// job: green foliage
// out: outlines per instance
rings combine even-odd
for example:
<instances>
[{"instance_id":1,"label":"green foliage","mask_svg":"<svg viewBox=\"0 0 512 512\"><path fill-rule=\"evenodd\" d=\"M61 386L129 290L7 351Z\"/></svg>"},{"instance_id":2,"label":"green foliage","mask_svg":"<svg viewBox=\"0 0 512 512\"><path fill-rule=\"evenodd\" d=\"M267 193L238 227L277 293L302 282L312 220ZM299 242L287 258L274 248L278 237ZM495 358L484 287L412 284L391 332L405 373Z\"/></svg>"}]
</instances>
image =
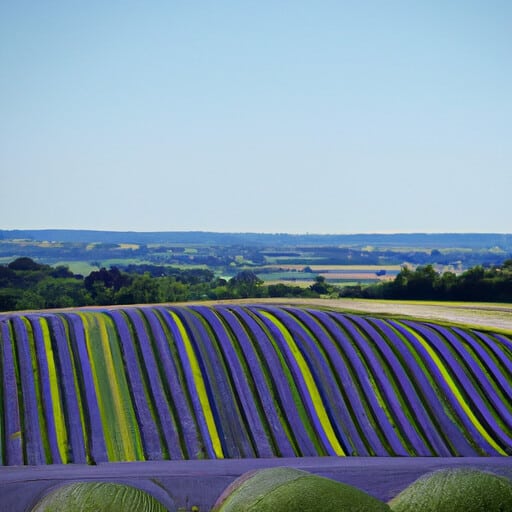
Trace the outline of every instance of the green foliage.
<instances>
[{"instance_id":1,"label":"green foliage","mask_svg":"<svg viewBox=\"0 0 512 512\"><path fill-rule=\"evenodd\" d=\"M299 286L291 286L286 284L280 283L275 284L267 286L267 292L269 297L318 297L318 293L314 292L311 287L307 288L303 288Z\"/></svg>"},{"instance_id":2,"label":"green foliage","mask_svg":"<svg viewBox=\"0 0 512 512\"><path fill-rule=\"evenodd\" d=\"M488 472L467 468L434 471L424 476L414 482L388 503L394 512L507 512L512 511L512 481L507 478Z\"/></svg>"},{"instance_id":3,"label":"green foliage","mask_svg":"<svg viewBox=\"0 0 512 512\"><path fill-rule=\"evenodd\" d=\"M231 279L228 284L228 288L232 291L234 297L246 298L251 297L259 297L263 296L260 292L263 281L253 272L249 270L243 270Z\"/></svg>"},{"instance_id":4,"label":"green foliage","mask_svg":"<svg viewBox=\"0 0 512 512\"><path fill-rule=\"evenodd\" d=\"M70 484L63 485L43 498L32 510L32 512L167 512L167 510L161 503L148 493L132 486L107 482L78 482Z\"/></svg>"},{"instance_id":5,"label":"green foliage","mask_svg":"<svg viewBox=\"0 0 512 512\"><path fill-rule=\"evenodd\" d=\"M309 287L311 290L319 295L328 294L332 291L332 286L328 285L328 284L325 279L325 277L318 275L315 279L315 283Z\"/></svg>"},{"instance_id":6,"label":"green foliage","mask_svg":"<svg viewBox=\"0 0 512 512\"><path fill-rule=\"evenodd\" d=\"M228 299L231 297L231 293L227 286L225 285L214 286L208 293L208 298L212 300L217 300Z\"/></svg>"},{"instance_id":7,"label":"green foliage","mask_svg":"<svg viewBox=\"0 0 512 512\"><path fill-rule=\"evenodd\" d=\"M8 311L17 309L17 304L21 297L24 292L22 289L11 287L5 287L0 286L0 311Z\"/></svg>"},{"instance_id":8,"label":"green foliage","mask_svg":"<svg viewBox=\"0 0 512 512\"><path fill-rule=\"evenodd\" d=\"M480 266L473 267L459 275L452 272L446 272L442 274L436 271L432 265L418 266L414 271L405 265L393 281L369 286L356 295L347 290L343 292L343 296L360 296L367 298L399 299L410 300L440 300L473 301L512 302L512 260L507 260L500 266L494 266L487 268Z\"/></svg>"},{"instance_id":9,"label":"green foliage","mask_svg":"<svg viewBox=\"0 0 512 512\"><path fill-rule=\"evenodd\" d=\"M241 512L249 510L253 512L287 512L291 511L314 512L334 511L345 512L385 512L390 510L386 504L355 487L297 469L285 467L279 467L250 472L243 475L230 485L219 498L213 508L211 512Z\"/></svg>"},{"instance_id":10,"label":"green foliage","mask_svg":"<svg viewBox=\"0 0 512 512\"><path fill-rule=\"evenodd\" d=\"M8 268L15 271L36 271L45 270L49 268L47 265L43 265L39 264L30 258L26 257L20 257L13 261L14 262L9 263Z\"/></svg>"},{"instance_id":11,"label":"green foliage","mask_svg":"<svg viewBox=\"0 0 512 512\"><path fill-rule=\"evenodd\" d=\"M135 304L156 303L161 302L161 299L158 280L154 279L153 280L148 273L141 276L140 275L136 275L127 286L121 287L115 295L115 302L119 304Z\"/></svg>"},{"instance_id":12,"label":"green foliage","mask_svg":"<svg viewBox=\"0 0 512 512\"><path fill-rule=\"evenodd\" d=\"M84 278L74 274L63 264L55 268L38 263L23 256L6 265L0 265L0 311L74 307L89 305L111 305L178 302L240 298L287 297L354 297L386 299L485 301L512 302L512 259L506 260L502 265L487 268L476 266L459 275L452 272L438 273L431 264L411 269L404 265L394 280L368 286L357 285L341 288L330 283L322 276L317 276L315 282L307 288L287 285L283 283L266 285L253 270L244 269L228 281L216 277L211 270L202 268L182 269L168 266L146 265L129 266L130 272L114 267L107 269L103 267Z\"/></svg>"},{"instance_id":13,"label":"green foliage","mask_svg":"<svg viewBox=\"0 0 512 512\"><path fill-rule=\"evenodd\" d=\"M28 290L22 292L21 296L15 301L14 309L21 310L26 310L43 309L45 306L45 300L42 296L35 292Z\"/></svg>"},{"instance_id":14,"label":"green foliage","mask_svg":"<svg viewBox=\"0 0 512 512\"><path fill-rule=\"evenodd\" d=\"M104 288L110 289L115 292L120 290L123 287L131 284L131 277L127 274L120 271L117 267L113 267L108 270L103 267L98 271L93 271L85 278L84 282L85 288L95 296L96 291L100 291L102 289L101 285L102 283Z\"/></svg>"},{"instance_id":15,"label":"green foliage","mask_svg":"<svg viewBox=\"0 0 512 512\"><path fill-rule=\"evenodd\" d=\"M189 286L185 283L178 281L173 277L158 278L159 294L159 302L177 302L186 301L188 297Z\"/></svg>"},{"instance_id":16,"label":"green foliage","mask_svg":"<svg viewBox=\"0 0 512 512\"><path fill-rule=\"evenodd\" d=\"M62 277L56 278L52 277L48 277L39 282L34 291L38 295L44 300L43 308L57 308L79 306L87 305L90 300L84 287L81 280L67 277Z\"/></svg>"}]
</instances>

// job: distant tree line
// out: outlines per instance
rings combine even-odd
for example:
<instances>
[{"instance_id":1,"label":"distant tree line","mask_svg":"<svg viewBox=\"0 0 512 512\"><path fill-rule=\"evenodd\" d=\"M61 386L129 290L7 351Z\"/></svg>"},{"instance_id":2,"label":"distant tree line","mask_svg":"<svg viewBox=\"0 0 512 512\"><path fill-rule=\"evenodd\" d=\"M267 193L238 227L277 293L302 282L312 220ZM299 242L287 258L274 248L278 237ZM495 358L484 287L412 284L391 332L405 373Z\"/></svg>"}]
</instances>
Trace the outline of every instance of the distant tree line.
<instances>
[{"instance_id":1,"label":"distant tree line","mask_svg":"<svg viewBox=\"0 0 512 512\"><path fill-rule=\"evenodd\" d=\"M45 264L40 264L27 257L21 257L6 265L0 265L0 311L7 311L87 306L177 302L244 298L287 297L353 297L387 299L486 301L512 302L512 258L501 265L488 268L476 266L459 275L451 272L438 273L432 265L420 266L413 270L404 266L394 280L373 285L362 285L341 287L328 283L323 276L318 276L309 287L292 286L280 283L267 285L251 270L243 270L229 280L218 277L209 269L184 269L151 265L134 265L123 271L116 267L104 268L91 272L87 277L72 273L67 266L52 267Z\"/></svg>"},{"instance_id":2,"label":"distant tree line","mask_svg":"<svg viewBox=\"0 0 512 512\"><path fill-rule=\"evenodd\" d=\"M243 270L229 280L217 277L211 270L199 268L195 269L182 269L170 267L149 265L130 265L128 271L113 267L109 269L103 268L92 272L86 277L72 273L67 266L52 267L45 264L40 264L27 257L21 257L6 265L0 265L0 311L7 311L104 305L177 302L239 298L300 296L317 297L321 294L311 289L305 289L297 286L275 285L264 286L262 281L253 271Z\"/></svg>"},{"instance_id":3,"label":"distant tree line","mask_svg":"<svg viewBox=\"0 0 512 512\"><path fill-rule=\"evenodd\" d=\"M364 287L360 286L346 287L341 292L340 296L385 299L426 300L466 301L503 302L512 302L512 259L508 259L503 264L485 268L480 265L473 267L458 275L452 272L437 272L432 265L419 266L413 270L405 265L397 275L394 280Z\"/></svg>"}]
</instances>

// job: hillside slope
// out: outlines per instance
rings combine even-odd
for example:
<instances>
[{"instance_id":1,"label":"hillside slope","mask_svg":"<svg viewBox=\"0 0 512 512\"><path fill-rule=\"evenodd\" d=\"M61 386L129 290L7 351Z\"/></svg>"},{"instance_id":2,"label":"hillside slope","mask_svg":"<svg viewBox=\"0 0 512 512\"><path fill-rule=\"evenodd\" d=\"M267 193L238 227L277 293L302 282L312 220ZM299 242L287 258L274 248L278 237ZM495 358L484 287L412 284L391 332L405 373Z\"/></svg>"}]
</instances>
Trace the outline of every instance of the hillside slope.
<instances>
[{"instance_id":1,"label":"hillside slope","mask_svg":"<svg viewBox=\"0 0 512 512\"><path fill-rule=\"evenodd\" d=\"M252 305L219 304L213 305L149 306L11 314L0 320L2 430L0 452L2 465L111 462L115 461L328 456L509 456L512 443L512 339L507 335L413 320L385 319L317 308L266 304Z\"/></svg>"}]
</instances>

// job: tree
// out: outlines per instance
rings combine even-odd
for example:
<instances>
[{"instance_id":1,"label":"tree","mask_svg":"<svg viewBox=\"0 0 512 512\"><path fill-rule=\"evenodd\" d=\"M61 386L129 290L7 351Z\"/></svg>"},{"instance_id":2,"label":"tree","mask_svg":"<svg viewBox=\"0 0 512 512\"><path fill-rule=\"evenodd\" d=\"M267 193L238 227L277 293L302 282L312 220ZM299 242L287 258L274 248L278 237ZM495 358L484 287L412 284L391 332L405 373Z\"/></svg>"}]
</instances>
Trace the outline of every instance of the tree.
<instances>
[{"instance_id":1,"label":"tree","mask_svg":"<svg viewBox=\"0 0 512 512\"><path fill-rule=\"evenodd\" d=\"M485 277L485 270L482 265L478 265L469 269L459 276L457 290L457 298L461 300L487 300L487 294L485 291L485 286L483 282Z\"/></svg>"},{"instance_id":2,"label":"tree","mask_svg":"<svg viewBox=\"0 0 512 512\"><path fill-rule=\"evenodd\" d=\"M35 289L38 295L44 299L44 308L57 308L78 306L82 306L88 303L87 295L82 282L74 278L58 279L49 277L39 282Z\"/></svg>"},{"instance_id":3,"label":"tree","mask_svg":"<svg viewBox=\"0 0 512 512\"><path fill-rule=\"evenodd\" d=\"M439 285L439 275L435 270L431 264L423 266L418 266L416 270L410 276L407 283L407 294L408 298L417 299L434 299L436 294L436 289Z\"/></svg>"},{"instance_id":4,"label":"tree","mask_svg":"<svg viewBox=\"0 0 512 512\"><path fill-rule=\"evenodd\" d=\"M18 280L16 272L12 269L4 265L0 265L0 287L5 288L14 285Z\"/></svg>"},{"instance_id":5,"label":"tree","mask_svg":"<svg viewBox=\"0 0 512 512\"><path fill-rule=\"evenodd\" d=\"M158 278L159 298L159 302L174 302L185 301L188 299L189 285L185 283L177 281L174 277L164 277Z\"/></svg>"},{"instance_id":6,"label":"tree","mask_svg":"<svg viewBox=\"0 0 512 512\"><path fill-rule=\"evenodd\" d=\"M388 292L385 297L397 298L401 298L407 296L407 286L410 279L411 279L412 273L411 269L406 265L404 265L393 281L387 287L386 284L388 283L384 283L384 284Z\"/></svg>"},{"instance_id":7,"label":"tree","mask_svg":"<svg viewBox=\"0 0 512 512\"><path fill-rule=\"evenodd\" d=\"M458 279L456 273L448 271L443 273L441 277L439 286L441 298L446 299L454 299L456 296L456 291Z\"/></svg>"},{"instance_id":8,"label":"tree","mask_svg":"<svg viewBox=\"0 0 512 512\"><path fill-rule=\"evenodd\" d=\"M235 296L243 298L262 296L259 293L263 282L253 271L248 270L241 271L235 276L229 280L228 285L229 289L235 292Z\"/></svg>"},{"instance_id":9,"label":"tree","mask_svg":"<svg viewBox=\"0 0 512 512\"><path fill-rule=\"evenodd\" d=\"M106 288L115 292L119 291L122 287L130 285L132 281L132 277L128 274L123 273L116 267L112 267L109 271L103 267L98 271L93 271L85 278L84 283L86 289L90 292L93 297L96 297L96 293L101 291Z\"/></svg>"},{"instance_id":10,"label":"tree","mask_svg":"<svg viewBox=\"0 0 512 512\"><path fill-rule=\"evenodd\" d=\"M11 311L17 309L17 304L21 297L23 291L17 288L5 288L1 287L0 290L0 311Z\"/></svg>"},{"instance_id":11,"label":"tree","mask_svg":"<svg viewBox=\"0 0 512 512\"><path fill-rule=\"evenodd\" d=\"M49 267L46 265L39 264L30 258L28 257L20 257L8 264L8 268L17 271L36 271L44 269Z\"/></svg>"},{"instance_id":12,"label":"tree","mask_svg":"<svg viewBox=\"0 0 512 512\"><path fill-rule=\"evenodd\" d=\"M41 309L45 307L45 302L43 297L37 293L30 290L26 290L21 296L16 303L16 310L36 310Z\"/></svg>"},{"instance_id":13,"label":"tree","mask_svg":"<svg viewBox=\"0 0 512 512\"><path fill-rule=\"evenodd\" d=\"M142 275L136 275L128 286L122 287L115 295L115 303L120 304L145 304L158 303L160 299L158 280L157 278L152 278L148 272Z\"/></svg>"},{"instance_id":14,"label":"tree","mask_svg":"<svg viewBox=\"0 0 512 512\"><path fill-rule=\"evenodd\" d=\"M55 278L71 278L75 277L73 273L71 272L67 266L63 265L59 265L51 272L51 276Z\"/></svg>"},{"instance_id":15,"label":"tree","mask_svg":"<svg viewBox=\"0 0 512 512\"><path fill-rule=\"evenodd\" d=\"M115 304L114 296L114 292L113 288L106 287L104 281L96 281L92 283L91 288L87 290L90 294L91 299L91 303L95 305L108 305Z\"/></svg>"},{"instance_id":16,"label":"tree","mask_svg":"<svg viewBox=\"0 0 512 512\"><path fill-rule=\"evenodd\" d=\"M211 288L207 295L209 299L213 300L217 300L226 299L232 298L232 291L225 285L221 285Z\"/></svg>"},{"instance_id":17,"label":"tree","mask_svg":"<svg viewBox=\"0 0 512 512\"><path fill-rule=\"evenodd\" d=\"M323 295L327 294L331 292L331 287L328 285L324 276L318 275L315 280L314 284L310 286L310 289L314 292Z\"/></svg>"},{"instance_id":18,"label":"tree","mask_svg":"<svg viewBox=\"0 0 512 512\"><path fill-rule=\"evenodd\" d=\"M269 297L285 297L290 296L290 287L282 283L276 283L278 284L273 284L268 286L268 293Z\"/></svg>"}]
</instances>

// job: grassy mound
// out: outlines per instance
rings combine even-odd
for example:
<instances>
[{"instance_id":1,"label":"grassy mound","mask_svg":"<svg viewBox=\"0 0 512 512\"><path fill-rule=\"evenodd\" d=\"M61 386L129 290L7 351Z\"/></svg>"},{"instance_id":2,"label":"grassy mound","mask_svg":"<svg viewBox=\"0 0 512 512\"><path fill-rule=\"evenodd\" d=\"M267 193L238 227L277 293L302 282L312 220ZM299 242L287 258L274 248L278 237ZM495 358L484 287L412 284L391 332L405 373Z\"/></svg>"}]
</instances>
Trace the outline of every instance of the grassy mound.
<instances>
[{"instance_id":1,"label":"grassy mound","mask_svg":"<svg viewBox=\"0 0 512 512\"><path fill-rule=\"evenodd\" d=\"M152 496L137 488L126 485L103 482L94 483L90 482L79 482L62 486L46 496L33 508L31 512L167 512L166 508Z\"/></svg>"},{"instance_id":2,"label":"grassy mound","mask_svg":"<svg viewBox=\"0 0 512 512\"><path fill-rule=\"evenodd\" d=\"M212 512L240 512L244 511L259 512L288 512L292 511L309 512L324 512L328 510L334 510L338 512L390 512L388 505L354 487L326 478L311 474L307 472L291 468L281 467L250 472L243 475L230 485L219 498L213 507Z\"/></svg>"},{"instance_id":3,"label":"grassy mound","mask_svg":"<svg viewBox=\"0 0 512 512\"><path fill-rule=\"evenodd\" d=\"M492 473L473 469L450 469L436 471L423 476L414 482L388 503L394 512L512 512L512 480Z\"/></svg>"}]
</instances>

